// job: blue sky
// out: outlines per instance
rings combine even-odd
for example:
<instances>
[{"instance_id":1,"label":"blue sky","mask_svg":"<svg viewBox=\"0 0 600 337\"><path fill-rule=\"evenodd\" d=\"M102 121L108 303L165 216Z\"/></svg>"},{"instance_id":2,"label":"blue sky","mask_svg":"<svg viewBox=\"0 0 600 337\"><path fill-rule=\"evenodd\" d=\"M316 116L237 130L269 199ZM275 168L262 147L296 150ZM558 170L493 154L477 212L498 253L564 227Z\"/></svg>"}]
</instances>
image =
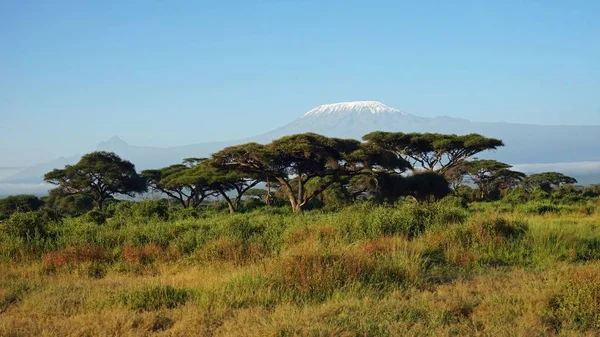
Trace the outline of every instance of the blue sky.
<instances>
[{"instance_id":1,"label":"blue sky","mask_svg":"<svg viewBox=\"0 0 600 337\"><path fill-rule=\"evenodd\" d=\"M173 146L198 142L243 138L267 131L297 118L315 105L350 100L378 100L403 111L422 116L446 115L474 120L548 124L600 124L600 1L210 1L0 1L0 166L22 166L91 150L99 142L117 134L131 144Z\"/></svg>"}]
</instances>

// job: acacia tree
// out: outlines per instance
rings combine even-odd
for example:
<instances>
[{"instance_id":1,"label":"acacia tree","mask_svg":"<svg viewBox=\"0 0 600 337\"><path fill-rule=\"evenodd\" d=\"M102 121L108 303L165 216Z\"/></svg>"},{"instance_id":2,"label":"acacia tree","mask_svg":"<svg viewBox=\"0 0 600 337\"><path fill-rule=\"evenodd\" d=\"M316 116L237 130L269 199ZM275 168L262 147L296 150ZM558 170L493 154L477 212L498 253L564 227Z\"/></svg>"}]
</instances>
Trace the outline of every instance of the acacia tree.
<instances>
[{"instance_id":1,"label":"acacia tree","mask_svg":"<svg viewBox=\"0 0 600 337\"><path fill-rule=\"evenodd\" d=\"M127 195L132 197L137 193L141 193L147 190L144 179L137 174L134 164L126 160L121 159L119 156L111 152L97 151L84 155L78 163L74 165L68 165L63 169L56 169L45 174L44 180L57 186L56 190L62 195L67 195L86 194L92 197L96 207L102 209L106 199L114 197L116 195Z\"/></svg>"},{"instance_id":2,"label":"acacia tree","mask_svg":"<svg viewBox=\"0 0 600 337\"><path fill-rule=\"evenodd\" d=\"M229 212L233 213L237 211L239 207L244 194L263 180L257 174L245 174L239 171L231 169L227 170L220 168L211 160L208 160L197 166L192 170L194 174L202 178L206 183L209 188L222 196L228 205ZM235 194L231 193L235 190Z\"/></svg>"},{"instance_id":3,"label":"acacia tree","mask_svg":"<svg viewBox=\"0 0 600 337\"><path fill-rule=\"evenodd\" d=\"M548 193L557 188L564 185L570 185L578 183L575 178L556 172L543 172L529 175L523 182L524 187L530 192L535 189L538 188Z\"/></svg>"},{"instance_id":4,"label":"acacia tree","mask_svg":"<svg viewBox=\"0 0 600 337\"><path fill-rule=\"evenodd\" d=\"M344 193L354 200L360 197L373 199L377 201L393 201L406 194L406 179L401 175L407 170L412 168L409 162L393 153L376 144L368 143L362 143L360 149L351 153L350 160L360 164L363 169L360 175L349 176L341 182Z\"/></svg>"},{"instance_id":5,"label":"acacia tree","mask_svg":"<svg viewBox=\"0 0 600 337\"><path fill-rule=\"evenodd\" d=\"M500 139L488 138L478 134L454 135L431 133L417 133L385 132L377 131L366 135L362 138L369 143L375 144L409 161L415 168L420 167L426 170L445 175L447 171L463 162L474 155L483 151L496 149L504 145Z\"/></svg>"},{"instance_id":6,"label":"acacia tree","mask_svg":"<svg viewBox=\"0 0 600 337\"><path fill-rule=\"evenodd\" d=\"M526 176L526 175L520 172L509 170L512 166L508 164L493 160L475 160L473 161L465 162L464 166L467 177L478 187L478 199L483 200L492 199L494 192L500 193L501 191L510 189L518 185Z\"/></svg>"},{"instance_id":7,"label":"acacia tree","mask_svg":"<svg viewBox=\"0 0 600 337\"><path fill-rule=\"evenodd\" d=\"M164 194L177 201L183 208L196 208L208 197L216 194L201 171L196 168L206 161L206 158L187 158L183 160L183 164L172 165L158 170L144 170L141 174L146 180L149 187L153 190Z\"/></svg>"},{"instance_id":8,"label":"acacia tree","mask_svg":"<svg viewBox=\"0 0 600 337\"><path fill-rule=\"evenodd\" d=\"M253 174L270 177L280 184L283 191L286 195L294 212L302 211L304 206L341 178L350 175L360 174L365 168L366 155L352 157L351 154L362 148L359 141L347 139L330 138L312 133L306 133L283 137L265 145L250 143L226 148L213 155L214 164L223 169L233 169L246 174ZM310 190L306 189L307 183L312 181L316 182Z\"/></svg>"}]
</instances>

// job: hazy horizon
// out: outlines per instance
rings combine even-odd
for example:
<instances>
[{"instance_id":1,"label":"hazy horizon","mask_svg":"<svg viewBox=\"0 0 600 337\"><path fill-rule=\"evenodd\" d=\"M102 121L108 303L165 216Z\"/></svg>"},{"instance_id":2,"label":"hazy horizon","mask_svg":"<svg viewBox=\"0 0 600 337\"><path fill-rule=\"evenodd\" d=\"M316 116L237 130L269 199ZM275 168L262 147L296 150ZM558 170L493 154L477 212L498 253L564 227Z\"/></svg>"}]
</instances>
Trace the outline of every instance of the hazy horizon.
<instances>
[{"instance_id":1,"label":"hazy horizon","mask_svg":"<svg viewBox=\"0 0 600 337\"><path fill-rule=\"evenodd\" d=\"M171 146L250 137L289 123L317 105L354 100L376 100L414 115L428 117L444 115L476 121L493 121L534 124L600 125L600 105L597 95L600 84L600 23L594 15L600 11L600 3L589 1L566 3L551 1L537 4L493 3L429 4L386 1L370 2L252 2L118 2L84 3L73 1L50 3L37 1L0 3L0 43L0 143L0 166L25 166L91 150L99 142L116 135L135 145Z\"/></svg>"}]
</instances>

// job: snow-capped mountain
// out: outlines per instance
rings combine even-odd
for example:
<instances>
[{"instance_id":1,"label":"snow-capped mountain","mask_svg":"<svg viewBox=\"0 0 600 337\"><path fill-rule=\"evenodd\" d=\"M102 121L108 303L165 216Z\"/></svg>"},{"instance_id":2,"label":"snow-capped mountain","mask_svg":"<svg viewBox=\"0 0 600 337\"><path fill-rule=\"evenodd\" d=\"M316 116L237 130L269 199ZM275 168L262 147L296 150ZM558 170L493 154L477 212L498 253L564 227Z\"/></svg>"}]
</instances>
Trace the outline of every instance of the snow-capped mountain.
<instances>
[{"instance_id":1,"label":"snow-capped mountain","mask_svg":"<svg viewBox=\"0 0 600 337\"><path fill-rule=\"evenodd\" d=\"M97 149L114 152L136 164L137 169L157 168L180 162L184 157L205 157L227 146L248 142L266 143L283 136L297 133L314 132L329 136L360 139L365 134L374 131L421 132L452 133L456 134L477 133L490 137L501 138L506 146L493 153L483 153L481 158L492 158L512 164L552 163L565 162L600 162L600 126L548 126L505 123L493 123L473 122L459 118L445 117L424 118L410 114L376 101L357 101L320 105L308 111L292 122L276 129L258 136L234 141L211 143L201 143L190 145L166 148L129 145L119 137L114 137L98 145ZM0 181L23 182L39 182L44 174L54 167L62 167L66 164L75 163L80 156L72 156L26 169ZM545 170L551 170L552 166L547 166Z\"/></svg>"},{"instance_id":2,"label":"snow-capped mountain","mask_svg":"<svg viewBox=\"0 0 600 337\"><path fill-rule=\"evenodd\" d=\"M286 125L267 133L262 136L265 140L272 139L290 134L306 132L315 132L330 136L352 138L360 138L367 132L379 130L391 130L389 126L394 126L426 122L426 118L418 117L391 107L377 101L355 101L321 105L314 108L305 113L302 117Z\"/></svg>"},{"instance_id":3,"label":"snow-capped mountain","mask_svg":"<svg viewBox=\"0 0 600 337\"><path fill-rule=\"evenodd\" d=\"M353 102L345 102L321 105L310 110L301 118L314 117L321 117L324 115L331 115L346 116L349 114L371 114L380 115L393 114L408 115L408 114L377 101L355 101Z\"/></svg>"}]
</instances>

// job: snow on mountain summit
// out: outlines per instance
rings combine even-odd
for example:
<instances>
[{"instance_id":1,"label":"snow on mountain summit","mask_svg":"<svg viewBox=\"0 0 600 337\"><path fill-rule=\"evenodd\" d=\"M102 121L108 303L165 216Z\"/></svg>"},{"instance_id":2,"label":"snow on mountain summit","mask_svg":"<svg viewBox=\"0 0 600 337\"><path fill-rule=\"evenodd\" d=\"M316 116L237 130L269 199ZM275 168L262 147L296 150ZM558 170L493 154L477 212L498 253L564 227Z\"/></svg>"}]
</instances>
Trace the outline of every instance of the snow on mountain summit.
<instances>
[{"instance_id":1,"label":"snow on mountain summit","mask_svg":"<svg viewBox=\"0 0 600 337\"><path fill-rule=\"evenodd\" d=\"M399 113L405 115L407 114L377 101L354 101L352 102L345 102L321 105L314 108L307 112L303 117L320 115L343 114L354 112L355 113L385 114L392 113Z\"/></svg>"}]
</instances>

